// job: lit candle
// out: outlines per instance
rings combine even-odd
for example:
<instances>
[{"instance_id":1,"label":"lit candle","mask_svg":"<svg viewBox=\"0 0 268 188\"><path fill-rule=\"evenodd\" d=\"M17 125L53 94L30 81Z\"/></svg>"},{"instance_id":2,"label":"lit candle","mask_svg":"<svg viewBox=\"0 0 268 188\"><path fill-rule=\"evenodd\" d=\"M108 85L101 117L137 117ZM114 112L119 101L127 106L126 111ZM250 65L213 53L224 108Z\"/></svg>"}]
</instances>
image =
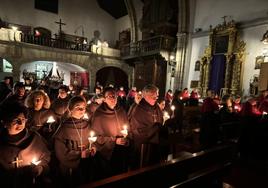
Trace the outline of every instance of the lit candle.
<instances>
[{"instance_id":1,"label":"lit candle","mask_svg":"<svg viewBox=\"0 0 268 188\"><path fill-rule=\"evenodd\" d=\"M174 117L174 113L175 107L173 104L171 107L172 113L172 117Z\"/></svg>"},{"instance_id":2,"label":"lit candle","mask_svg":"<svg viewBox=\"0 0 268 188\"><path fill-rule=\"evenodd\" d=\"M55 120L53 116L49 116L48 121L47 119L47 123L49 123L49 129L48 129L50 133L52 131L51 126L51 124L55 122Z\"/></svg>"},{"instance_id":3,"label":"lit candle","mask_svg":"<svg viewBox=\"0 0 268 188\"><path fill-rule=\"evenodd\" d=\"M218 105L218 106L220 110L223 106L224 105Z\"/></svg>"},{"instance_id":4,"label":"lit candle","mask_svg":"<svg viewBox=\"0 0 268 188\"><path fill-rule=\"evenodd\" d=\"M32 164L36 166L40 164L41 162L41 160L37 161L36 157L34 157L31 162L31 164ZM36 180L34 176L33 179L33 184L35 184Z\"/></svg>"},{"instance_id":5,"label":"lit candle","mask_svg":"<svg viewBox=\"0 0 268 188\"><path fill-rule=\"evenodd\" d=\"M180 100L184 99L182 98L184 97L180 97Z\"/></svg>"},{"instance_id":6,"label":"lit candle","mask_svg":"<svg viewBox=\"0 0 268 188\"><path fill-rule=\"evenodd\" d=\"M164 111L163 120L164 120L163 123L164 124L166 120L168 120L170 117L168 113L169 112Z\"/></svg>"},{"instance_id":7,"label":"lit candle","mask_svg":"<svg viewBox=\"0 0 268 188\"><path fill-rule=\"evenodd\" d=\"M137 93L141 95L143 93L140 91Z\"/></svg>"},{"instance_id":8,"label":"lit candle","mask_svg":"<svg viewBox=\"0 0 268 188\"><path fill-rule=\"evenodd\" d=\"M263 115L267 115L267 112L263 111L262 115L263 113Z\"/></svg>"},{"instance_id":9,"label":"lit candle","mask_svg":"<svg viewBox=\"0 0 268 188\"><path fill-rule=\"evenodd\" d=\"M91 148L92 146L91 147L92 143L94 143L97 139L96 135L95 137L95 132L94 131L90 131L90 136L88 137L89 143L89 150L91 150Z\"/></svg>"},{"instance_id":10,"label":"lit candle","mask_svg":"<svg viewBox=\"0 0 268 188\"><path fill-rule=\"evenodd\" d=\"M91 100L88 100L87 103L88 105L91 104Z\"/></svg>"},{"instance_id":11,"label":"lit candle","mask_svg":"<svg viewBox=\"0 0 268 188\"><path fill-rule=\"evenodd\" d=\"M89 118L87 113L85 113L83 117L83 119L88 120Z\"/></svg>"},{"instance_id":12,"label":"lit candle","mask_svg":"<svg viewBox=\"0 0 268 188\"><path fill-rule=\"evenodd\" d=\"M121 130L122 135L123 133L124 138L126 138L128 134L127 125L124 125L123 128L123 130Z\"/></svg>"},{"instance_id":13,"label":"lit candle","mask_svg":"<svg viewBox=\"0 0 268 188\"><path fill-rule=\"evenodd\" d=\"M47 119L47 123L51 123L55 122L55 118L54 120L53 116L49 116L48 121Z\"/></svg>"}]
</instances>

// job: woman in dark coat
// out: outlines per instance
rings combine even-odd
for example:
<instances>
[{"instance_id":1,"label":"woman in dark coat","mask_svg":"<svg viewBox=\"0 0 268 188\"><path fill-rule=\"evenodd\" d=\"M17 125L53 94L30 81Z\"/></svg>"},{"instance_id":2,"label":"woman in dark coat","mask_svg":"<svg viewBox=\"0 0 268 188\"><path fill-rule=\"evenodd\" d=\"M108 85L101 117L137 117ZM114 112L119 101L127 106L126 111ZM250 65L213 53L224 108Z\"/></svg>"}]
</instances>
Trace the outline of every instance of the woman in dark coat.
<instances>
[{"instance_id":1,"label":"woman in dark coat","mask_svg":"<svg viewBox=\"0 0 268 188\"><path fill-rule=\"evenodd\" d=\"M26 108L16 103L12 105L6 106L2 114L1 121L3 122L4 130L0 137L0 180L0 187L30 187L37 183L44 184L44 182L48 182L46 176L48 172L48 164L50 160L50 153L42 137L38 133L30 131L26 128L25 128L27 110Z\"/></svg>"},{"instance_id":2,"label":"woman in dark coat","mask_svg":"<svg viewBox=\"0 0 268 188\"><path fill-rule=\"evenodd\" d=\"M62 183L66 183L67 186L73 186L82 183L87 180L90 180L92 173L90 172L91 168L89 163L90 159L89 160L90 155L94 155L96 151L95 147L90 147L89 144L90 128L89 130L88 122L83 118L85 113L86 107L86 102L82 96L76 96L71 98L68 105L68 116L64 122L62 122L58 129L53 137L55 140L54 146L56 157L59 163L60 174L60 178L62 178Z\"/></svg>"}]
</instances>

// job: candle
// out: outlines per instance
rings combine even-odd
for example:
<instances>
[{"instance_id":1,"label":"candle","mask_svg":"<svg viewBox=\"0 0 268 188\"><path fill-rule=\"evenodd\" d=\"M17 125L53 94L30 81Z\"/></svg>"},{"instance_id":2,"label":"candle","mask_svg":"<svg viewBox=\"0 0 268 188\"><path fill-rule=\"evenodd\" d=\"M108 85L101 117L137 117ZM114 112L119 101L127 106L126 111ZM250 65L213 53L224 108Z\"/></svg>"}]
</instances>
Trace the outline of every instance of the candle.
<instances>
[{"instance_id":1,"label":"candle","mask_svg":"<svg viewBox=\"0 0 268 188\"><path fill-rule=\"evenodd\" d=\"M182 98L184 97L180 97L180 100L184 99Z\"/></svg>"},{"instance_id":2,"label":"candle","mask_svg":"<svg viewBox=\"0 0 268 188\"><path fill-rule=\"evenodd\" d=\"M267 115L267 112L263 111L262 115L263 113L263 115Z\"/></svg>"},{"instance_id":3,"label":"candle","mask_svg":"<svg viewBox=\"0 0 268 188\"><path fill-rule=\"evenodd\" d=\"M127 125L124 125L123 128L123 130L121 130L122 135L123 133L124 138L126 138L128 134Z\"/></svg>"},{"instance_id":4,"label":"candle","mask_svg":"<svg viewBox=\"0 0 268 188\"><path fill-rule=\"evenodd\" d=\"M175 107L173 104L171 107L172 113L172 117L174 117L174 113Z\"/></svg>"},{"instance_id":5,"label":"candle","mask_svg":"<svg viewBox=\"0 0 268 188\"><path fill-rule=\"evenodd\" d=\"M31 164L32 164L36 166L41 163L41 160L37 161L36 157L34 157L31 162ZM36 182L36 180L34 176L33 178L33 184L37 183Z\"/></svg>"},{"instance_id":6,"label":"candle","mask_svg":"<svg viewBox=\"0 0 268 188\"><path fill-rule=\"evenodd\" d=\"M53 116L49 116L49 119L48 117L47 123L49 123L49 129L48 129L50 133L52 131L51 126L51 124L55 122L55 118L54 120Z\"/></svg>"},{"instance_id":7,"label":"candle","mask_svg":"<svg viewBox=\"0 0 268 188\"><path fill-rule=\"evenodd\" d=\"M53 116L49 116L48 121L47 119L47 123L51 123L55 122L55 118L54 120Z\"/></svg>"},{"instance_id":8,"label":"candle","mask_svg":"<svg viewBox=\"0 0 268 188\"><path fill-rule=\"evenodd\" d=\"M169 112L164 111L163 120L164 120L163 123L164 124L166 120L168 120L170 117L168 113Z\"/></svg>"},{"instance_id":9,"label":"candle","mask_svg":"<svg viewBox=\"0 0 268 188\"><path fill-rule=\"evenodd\" d=\"M91 104L91 100L88 100L87 103L88 105Z\"/></svg>"},{"instance_id":10,"label":"candle","mask_svg":"<svg viewBox=\"0 0 268 188\"><path fill-rule=\"evenodd\" d=\"M89 118L87 113L85 113L83 117L83 119L88 120Z\"/></svg>"},{"instance_id":11,"label":"candle","mask_svg":"<svg viewBox=\"0 0 268 188\"><path fill-rule=\"evenodd\" d=\"M140 91L137 93L141 95L143 93Z\"/></svg>"},{"instance_id":12,"label":"candle","mask_svg":"<svg viewBox=\"0 0 268 188\"><path fill-rule=\"evenodd\" d=\"M95 137L95 132L94 131L90 131L90 136L88 137L89 143L89 150L91 150L91 148L92 146L91 147L92 143L94 143L97 139L96 135Z\"/></svg>"}]
</instances>

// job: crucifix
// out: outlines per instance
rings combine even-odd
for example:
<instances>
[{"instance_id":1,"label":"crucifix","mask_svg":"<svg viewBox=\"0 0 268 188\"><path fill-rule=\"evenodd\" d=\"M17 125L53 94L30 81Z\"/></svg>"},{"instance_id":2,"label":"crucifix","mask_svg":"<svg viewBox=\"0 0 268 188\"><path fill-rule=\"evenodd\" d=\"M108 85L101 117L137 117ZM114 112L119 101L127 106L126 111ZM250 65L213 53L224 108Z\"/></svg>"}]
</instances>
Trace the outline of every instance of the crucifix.
<instances>
[{"instance_id":1,"label":"crucifix","mask_svg":"<svg viewBox=\"0 0 268 188\"><path fill-rule=\"evenodd\" d=\"M223 22L225 25L227 16L224 16L220 18L223 18L224 21Z\"/></svg>"},{"instance_id":2,"label":"crucifix","mask_svg":"<svg viewBox=\"0 0 268 188\"><path fill-rule=\"evenodd\" d=\"M12 164L15 164L15 167L18 168L19 167L19 163L22 163L23 161L24 160L20 160L19 157L15 157L17 158L13 161L12 160Z\"/></svg>"},{"instance_id":3,"label":"crucifix","mask_svg":"<svg viewBox=\"0 0 268 188\"><path fill-rule=\"evenodd\" d=\"M63 23L61 20L61 18L59 22L55 21L57 22L54 23L59 24L59 34L61 34L62 30L62 25L66 25L66 23Z\"/></svg>"}]
</instances>

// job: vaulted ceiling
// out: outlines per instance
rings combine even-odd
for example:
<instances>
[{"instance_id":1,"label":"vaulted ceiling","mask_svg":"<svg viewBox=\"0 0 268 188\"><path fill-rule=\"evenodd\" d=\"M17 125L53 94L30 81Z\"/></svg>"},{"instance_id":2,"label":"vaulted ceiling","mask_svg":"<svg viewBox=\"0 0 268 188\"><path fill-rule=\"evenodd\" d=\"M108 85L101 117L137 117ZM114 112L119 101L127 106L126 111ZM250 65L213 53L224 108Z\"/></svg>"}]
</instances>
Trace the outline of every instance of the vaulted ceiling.
<instances>
[{"instance_id":1,"label":"vaulted ceiling","mask_svg":"<svg viewBox=\"0 0 268 188\"><path fill-rule=\"evenodd\" d=\"M97 0L98 3L100 7L116 19L120 18L128 14L124 0Z\"/></svg>"}]
</instances>

